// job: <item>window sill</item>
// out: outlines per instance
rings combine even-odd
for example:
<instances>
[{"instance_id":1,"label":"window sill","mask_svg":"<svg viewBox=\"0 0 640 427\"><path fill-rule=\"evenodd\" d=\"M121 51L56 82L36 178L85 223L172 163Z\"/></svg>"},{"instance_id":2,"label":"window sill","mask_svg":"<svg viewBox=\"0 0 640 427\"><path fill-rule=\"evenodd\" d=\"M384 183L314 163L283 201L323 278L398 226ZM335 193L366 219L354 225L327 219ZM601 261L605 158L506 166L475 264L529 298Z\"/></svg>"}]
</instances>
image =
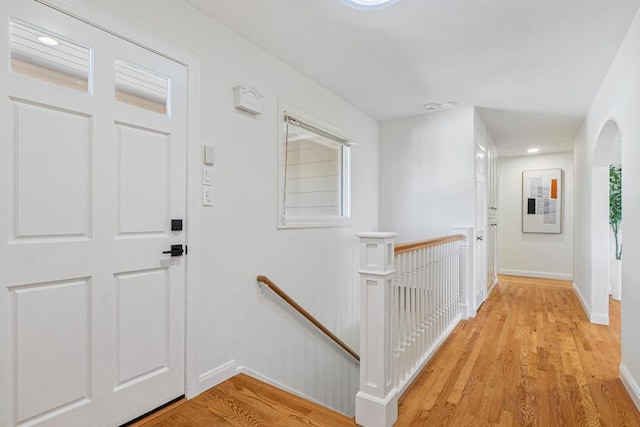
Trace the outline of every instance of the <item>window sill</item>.
<instances>
[{"instance_id":1,"label":"window sill","mask_svg":"<svg viewBox=\"0 0 640 427\"><path fill-rule=\"evenodd\" d=\"M277 229L307 228L317 228L340 227L352 227L353 223L351 217L342 217L338 218L334 217L298 217L296 218L287 218L284 220L284 224L280 223Z\"/></svg>"}]
</instances>

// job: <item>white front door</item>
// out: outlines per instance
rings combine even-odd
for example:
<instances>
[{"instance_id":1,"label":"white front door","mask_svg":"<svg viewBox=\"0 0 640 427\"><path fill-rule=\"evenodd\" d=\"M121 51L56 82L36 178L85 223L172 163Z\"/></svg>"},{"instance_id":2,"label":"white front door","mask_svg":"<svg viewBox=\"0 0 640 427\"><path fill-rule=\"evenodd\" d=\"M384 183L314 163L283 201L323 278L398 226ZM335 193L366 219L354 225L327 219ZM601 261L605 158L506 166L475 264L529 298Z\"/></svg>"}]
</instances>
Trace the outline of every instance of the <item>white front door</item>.
<instances>
[{"instance_id":1,"label":"white front door","mask_svg":"<svg viewBox=\"0 0 640 427\"><path fill-rule=\"evenodd\" d=\"M475 309L479 308L486 298L487 280L486 245L487 209L487 153L481 146L477 145L476 148L476 237L475 258L475 280L474 299Z\"/></svg>"},{"instance_id":2,"label":"white front door","mask_svg":"<svg viewBox=\"0 0 640 427\"><path fill-rule=\"evenodd\" d=\"M185 258L162 253L185 243L186 231L172 231L172 219L186 218L186 130L187 72L184 66L33 1L13 0L0 4L0 187L0 385L0 425L113 426L123 423L184 394L185 284Z\"/></svg>"}]
</instances>

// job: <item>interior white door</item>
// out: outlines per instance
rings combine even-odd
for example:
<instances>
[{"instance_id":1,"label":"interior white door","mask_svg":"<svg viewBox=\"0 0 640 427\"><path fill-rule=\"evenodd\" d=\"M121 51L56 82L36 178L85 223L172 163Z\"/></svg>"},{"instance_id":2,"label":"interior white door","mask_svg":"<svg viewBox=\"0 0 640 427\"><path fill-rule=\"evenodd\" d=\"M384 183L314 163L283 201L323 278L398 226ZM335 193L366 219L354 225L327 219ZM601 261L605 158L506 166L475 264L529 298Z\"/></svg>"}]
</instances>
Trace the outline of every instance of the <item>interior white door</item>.
<instances>
[{"instance_id":1,"label":"interior white door","mask_svg":"<svg viewBox=\"0 0 640 427\"><path fill-rule=\"evenodd\" d=\"M475 255L475 284L474 297L476 310L483 303L486 297L487 281L486 240L487 216L487 154L483 147L476 145L476 230Z\"/></svg>"},{"instance_id":2,"label":"interior white door","mask_svg":"<svg viewBox=\"0 0 640 427\"><path fill-rule=\"evenodd\" d=\"M185 231L172 231L172 220L186 218L186 130L187 72L184 66L33 1L11 1L0 4L0 160L0 257L3 261L0 276L0 425L116 426L184 394L185 286L185 258L162 253L175 245L185 245Z\"/></svg>"}]
</instances>

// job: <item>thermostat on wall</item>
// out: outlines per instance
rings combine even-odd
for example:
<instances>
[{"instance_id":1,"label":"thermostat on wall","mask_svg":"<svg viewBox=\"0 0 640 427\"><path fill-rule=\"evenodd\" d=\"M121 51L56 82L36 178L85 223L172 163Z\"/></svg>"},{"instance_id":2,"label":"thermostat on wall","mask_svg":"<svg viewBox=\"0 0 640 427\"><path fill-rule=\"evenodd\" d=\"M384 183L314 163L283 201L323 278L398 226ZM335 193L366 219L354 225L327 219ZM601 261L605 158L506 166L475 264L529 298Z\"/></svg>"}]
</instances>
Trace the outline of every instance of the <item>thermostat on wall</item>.
<instances>
[{"instance_id":1,"label":"thermostat on wall","mask_svg":"<svg viewBox=\"0 0 640 427\"><path fill-rule=\"evenodd\" d=\"M233 88L234 92L234 104L235 108L245 111L254 115L262 114L263 110L263 97L255 87L251 86L244 86L240 85Z\"/></svg>"}]
</instances>

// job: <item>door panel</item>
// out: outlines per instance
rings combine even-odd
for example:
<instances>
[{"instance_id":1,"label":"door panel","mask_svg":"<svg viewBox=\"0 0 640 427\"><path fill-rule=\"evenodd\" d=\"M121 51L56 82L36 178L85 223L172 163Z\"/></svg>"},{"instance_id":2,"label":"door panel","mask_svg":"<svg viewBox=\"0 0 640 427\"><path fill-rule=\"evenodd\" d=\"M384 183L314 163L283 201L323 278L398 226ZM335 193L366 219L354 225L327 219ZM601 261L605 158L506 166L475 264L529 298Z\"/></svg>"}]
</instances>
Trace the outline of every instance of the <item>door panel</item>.
<instances>
[{"instance_id":1,"label":"door panel","mask_svg":"<svg viewBox=\"0 0 640 427\"><path fill-rule=\"evenodd\" d=\"M90 305L91 287L89 278L20 286L10 289L14 308L14 344L16 358L15 371L15 385L17 392L17 407L16 422L22 423L53 411L64 411L77 404L87 403L91 396L91 363L90 359L91 341L91 314ZM45 327L49 324L55 324L55 328Z\"/></svg>"},{"instance_id":2,"label":"door panel","mask_svg":"<svg viewBox=\"0 0 640 427\"><path fill-rule=\"evenodd\" d=\"M169 156L170 140L167 134L150 130L138 128L117 122L119 175L118 179L119 223L118 232L119 236L152 233L166 234L168 221L170 217L170 208L169 203L171 194L169 190L170 168Z\"/></svg>"},{"instance_id":3,"label":"door panel","mask_svg":"<svg viewBox=\"0 0 640 427\"><path fill-rule=\"evenodd\" d=\"M60 110L51 106L33 105L13 100L16 123L15 138L16 171L15 180L16 195L13 208L16 212L15 237L19 239L38 237L89 237L91 228L91 182L92 168L90 156L92 141L91 118L84 114Z\"/></svg>"},{"instance_id":4,"label":"door panel","mask_svg":"<svg viewBox=\"0 0 640 427\"><path fill-rule=\"evenodd\" d=\"M134 384L151 376L158 375L168 370L169 360L169 346L170 339L168 325L170 321L169 304L169 291L170 285L168 272L166 268L137 272L116 274L117 292L117 303L115 316L118 320L117 327L117 374L116 391Z\"/></svg>"},{"instance_id":5,"label":"door panel","mask_svg":"<svg viewBox=\"0 0 640 427\"><path fill-rule=\"evenodd\" d=\"M182 219L186 217L186 67L33 1L12 0L0 3L0 181L0 256L3 260L0 285L0 425L109 426L122 424L184 393L185 259L161 253L175 244L185 244L185 231L171 232L171 218ZM89 55L92 64L79 75L67 68L69 48ZM59 39L62 48L44 59L39 57L38 32ZM28 46L10 54L11 19ZM142 69L139 80L122 82ZM118 60L122 65L117 88L116 71ZM150 90L145 79L155 83ZM142 80L143 90L135 87Z\"/></svg>"}]
</instances>

